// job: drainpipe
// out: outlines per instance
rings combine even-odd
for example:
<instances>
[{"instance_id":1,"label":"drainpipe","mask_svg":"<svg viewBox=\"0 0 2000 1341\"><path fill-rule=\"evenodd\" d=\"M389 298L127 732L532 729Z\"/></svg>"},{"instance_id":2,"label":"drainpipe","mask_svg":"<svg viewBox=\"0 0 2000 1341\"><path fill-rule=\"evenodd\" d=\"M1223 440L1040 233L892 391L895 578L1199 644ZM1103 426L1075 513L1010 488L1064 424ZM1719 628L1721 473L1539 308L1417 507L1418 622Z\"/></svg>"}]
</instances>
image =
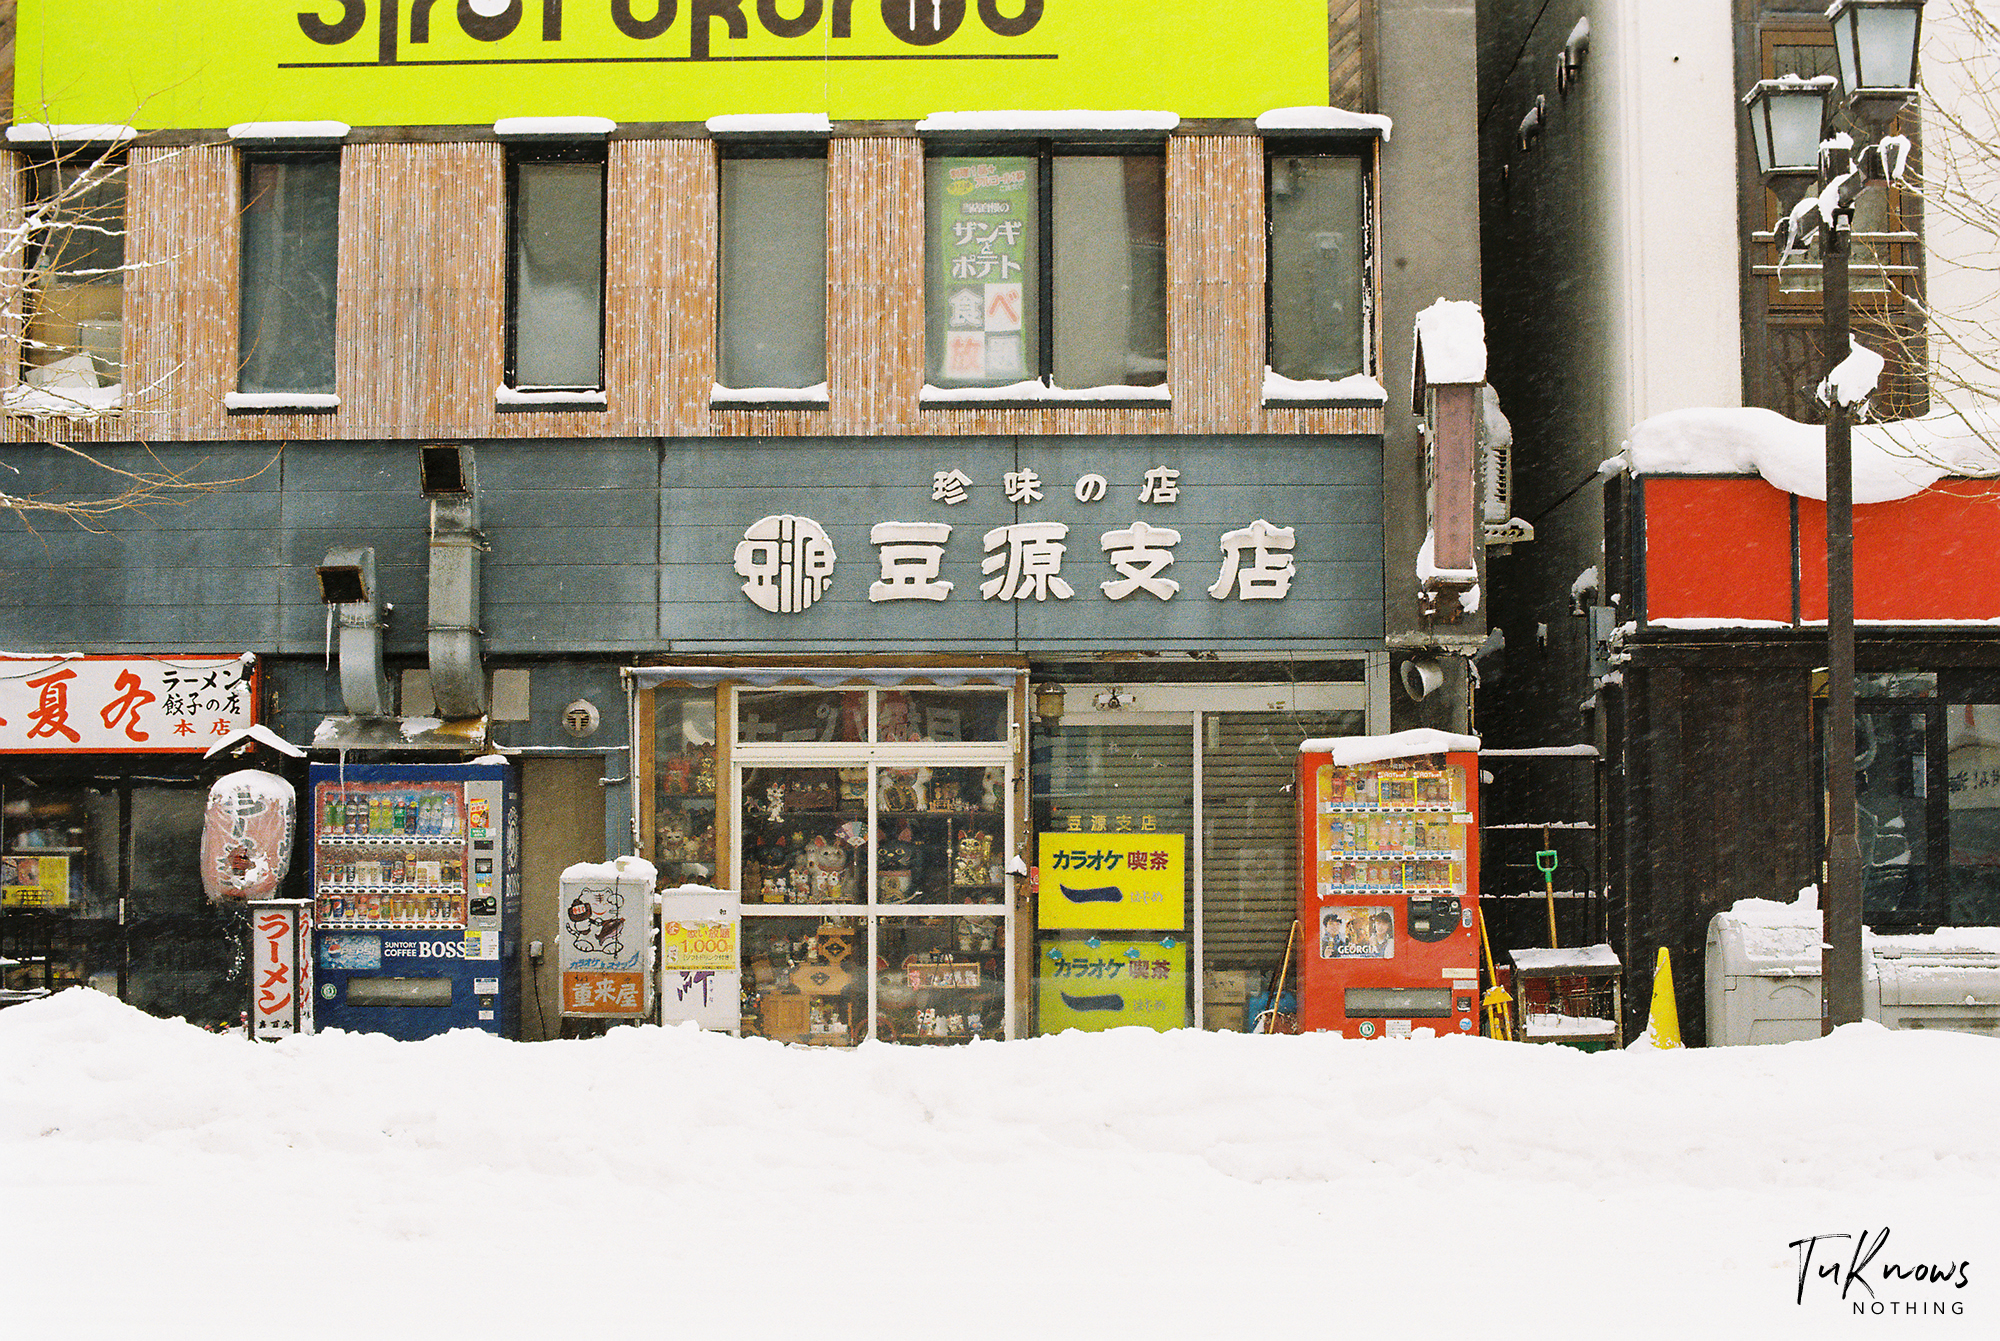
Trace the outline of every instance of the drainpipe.
<instances>
[{"instance_id":1,"label":"drainpipe","mask_svg":"<svg viewBox=\"0 0 2000 1341\"><path fill-rule=\"evenodd\" d=\"M431 504L427 633L430 683L438 715L446 721L485 716L488 707L480 627L480 555L486 546L479 532L471 447L442 443L421 448L423 491Z\"/></svg>"}]
</instances>

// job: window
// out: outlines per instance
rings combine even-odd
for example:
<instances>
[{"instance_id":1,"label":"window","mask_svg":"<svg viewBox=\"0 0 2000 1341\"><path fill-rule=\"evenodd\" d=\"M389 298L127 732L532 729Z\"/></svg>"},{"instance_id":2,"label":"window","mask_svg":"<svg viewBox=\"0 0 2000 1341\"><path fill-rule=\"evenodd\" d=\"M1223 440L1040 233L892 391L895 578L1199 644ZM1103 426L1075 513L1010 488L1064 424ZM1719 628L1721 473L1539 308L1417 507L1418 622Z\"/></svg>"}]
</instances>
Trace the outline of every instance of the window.
<instances>
[{"instance_id":1,"label":"window","mask_svg":"<svg viewBox=\"0 0 2000 1341\"><path fill-rule=\"evenodd\" d=\"M1878 934L1925 932L1941 926L1990 926L2000 919L2000 677L1986 671L1951 671L1935 673L1862 674L1857 681L1855 771L1864 922Z\"/></svg>"},{"instance_id":2,"label":"window","mask_svg":"<svg viewBox=\"0 0 2000 1341\"><path fill-rule=\"evenodd\" d=\"M814 157L775 152L768 155L730 154L721 160L721 234L718 381L728 388L809 388L826 381L825 339L827 166L823 152Z\"/></svg>"},{"instance_id":3,"label":"window","mask_svg":"<svg viewBox=\"0 0 2000 1341\"><path fill-rule=\"evenodd\" d=\"M1158 387L1166 381L1164 161L1160 152L1130 153L1040 144L993 154L944 153L927 161L927 282L928 383L945 388L988 387L1039 379L1070 390L1117 386Z\"/></svg>"},{"instance_id":4,"label":"window","mask_svg":"<svg viewBox=\"0 0 2000 1341\"><path fill-rule=\"evenodd\" d=\"M1281 147L1272 150L1267 167L1268 269L1268 358L1273 372L1294 380L1334 380L1374 372L1372 356L1373 301L1368 169L1364 158L1349 154L1295 152Z\"/></svg>"},{"instance_id":5,"label":"window","mask_svg":"<svg viewBox=\"0 0 2000 1341\"><path fill-rule=\"evenodd\" d=\"M123 158L84 150L31 166L32 221L40 225L32 240L24 286L29 302L23 354L23 382L61 394L120 386L122 379L121 344L126 221L126 182Z\"/></svg>"},{"instance_id":6,"label":"window","mask_svg":"<svg viewBox=\"0 0 2000 1341\"><path fill-rule=\"evenodd\" d=\"M332 394L335 389L334 330L336 301L339 168L338 154L249 157L244 164L239 332L239 390L254 394Z\"/></svg>"},{"instance_id":7,"label":"window","mask_svg":"<svg viewBox=\"0 0 2000 1341\"><path fill-rule=\"evenodd\" d=\"M602 388L605 161L600 147L520 150L510 158L511 187L508 385L520 389L595 390Z\"/></svg>"}]
</instances>

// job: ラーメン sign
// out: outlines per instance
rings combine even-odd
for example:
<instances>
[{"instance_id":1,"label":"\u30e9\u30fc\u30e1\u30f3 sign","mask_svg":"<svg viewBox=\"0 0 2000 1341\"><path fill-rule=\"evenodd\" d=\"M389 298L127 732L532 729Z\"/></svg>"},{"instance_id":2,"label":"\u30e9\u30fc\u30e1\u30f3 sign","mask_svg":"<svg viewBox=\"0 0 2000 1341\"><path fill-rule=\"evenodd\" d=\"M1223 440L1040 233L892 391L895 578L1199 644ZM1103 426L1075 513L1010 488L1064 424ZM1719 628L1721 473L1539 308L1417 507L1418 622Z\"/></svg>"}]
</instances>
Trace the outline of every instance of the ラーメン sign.
<instances>
[{"instance_id":1,"label":"\u30e9\u30fc\u30e1\u30f3 sign","mask_svg":"<svg viewBox=\"0 0 2000 1341\"><path fill-rule=\"evenodd\" d=\"M835 119L915 119L937 111L1128 109L1174 111L1185 117L1248 117L1278 106L1324 104L1329 94L1325 0L810 0L298 0L285 4L216 0L138 6L106 0L21 0L14 113L19 122L128 124L145 128L219 128L242 122L330 119L357 125L475 125L513 116L601 116L624 122L688 122L729 114L821 112Z\"/></svg>"}]
</instances>

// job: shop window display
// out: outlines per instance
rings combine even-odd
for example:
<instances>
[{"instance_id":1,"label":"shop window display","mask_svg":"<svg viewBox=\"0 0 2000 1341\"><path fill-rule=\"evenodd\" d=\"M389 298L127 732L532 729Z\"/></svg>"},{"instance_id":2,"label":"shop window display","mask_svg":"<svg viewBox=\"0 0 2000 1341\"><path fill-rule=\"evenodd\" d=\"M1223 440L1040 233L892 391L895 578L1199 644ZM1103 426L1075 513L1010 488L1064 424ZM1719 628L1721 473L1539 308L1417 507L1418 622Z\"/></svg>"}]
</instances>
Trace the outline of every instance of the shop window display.
<instances>
[{"instance_id":1,"label":"shop window display","mask_svg":"<svg viewBox=\"0 0 2000 1341\"><path fill-rule=\"evenodd\" d=\"M1008 997L1007 861L1010 851L1009 692L1003 689L912 689L744 690L737 692L731 822L744 911L744 1032L799 1043L846 1046L869 1037L918 1045L1006 1037Z\"/></svg>"},{"instance_id":2,"label":"shop window display","mask_svg":"<svg viewBox=\"0 0 2000 1341\"><path fill-rule=\"evenodd\" d=\"M714 691L658 692L654 702L654 806L653 859L665 888L685 883L714 884L717 855L717 745Z\"/></svg>"}]
</instances>

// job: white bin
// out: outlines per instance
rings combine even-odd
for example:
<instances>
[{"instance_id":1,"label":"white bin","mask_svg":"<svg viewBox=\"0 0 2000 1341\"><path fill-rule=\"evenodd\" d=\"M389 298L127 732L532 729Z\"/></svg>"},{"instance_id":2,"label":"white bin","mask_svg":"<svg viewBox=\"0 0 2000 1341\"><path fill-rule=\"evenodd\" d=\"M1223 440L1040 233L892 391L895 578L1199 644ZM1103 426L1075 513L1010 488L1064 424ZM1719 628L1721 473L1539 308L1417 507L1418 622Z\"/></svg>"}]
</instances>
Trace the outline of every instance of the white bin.
<instances>
[{"instance_id":1,"label":"white bin","mask_svg":"<svg viewBox=\"0 0 2000 1341\"><path fill-rule=\"evenodd\" d=\"M1708 930L1704 957L1707 1040L1711 1046L1790 1042L1822 1036L1820 927L1816 910L1809 921L1794 915L1794 906L1748 899L1730 911L1714 916Z\"/></svg>"},{"instance_id":2,"label":"white bin","mask_svg":"<svg viewBox=\"0 0 2000 1341\"><path fill-rule=\"evenodd\" d=\"M1705 1010L1709 1045L1780 1043L1821 1037L1821 918L1817 908L1746 899L1711 920L1705 951ZM1941 1029L2000 1037L2000 937L2000 930L1982 928L1920 936L1864 936L1863 1017L1896 1029Z\"/></svg>"},{"instance_id":3,"label":"white bin","mask_svg":"<svg viewBox=\"0 0 2000 1341\"><path fill-rule=\"evenodd\" d=\"M1873 979L1871 997L1879 998L1878 1017L1886 1027L1902 1029L1939 1029L2000 1037L2000 953L1963 949L1906 948L1895 944L1895 938L1885 938L1873 948L1869 965Z\"/></svg>"}]
</instances>

